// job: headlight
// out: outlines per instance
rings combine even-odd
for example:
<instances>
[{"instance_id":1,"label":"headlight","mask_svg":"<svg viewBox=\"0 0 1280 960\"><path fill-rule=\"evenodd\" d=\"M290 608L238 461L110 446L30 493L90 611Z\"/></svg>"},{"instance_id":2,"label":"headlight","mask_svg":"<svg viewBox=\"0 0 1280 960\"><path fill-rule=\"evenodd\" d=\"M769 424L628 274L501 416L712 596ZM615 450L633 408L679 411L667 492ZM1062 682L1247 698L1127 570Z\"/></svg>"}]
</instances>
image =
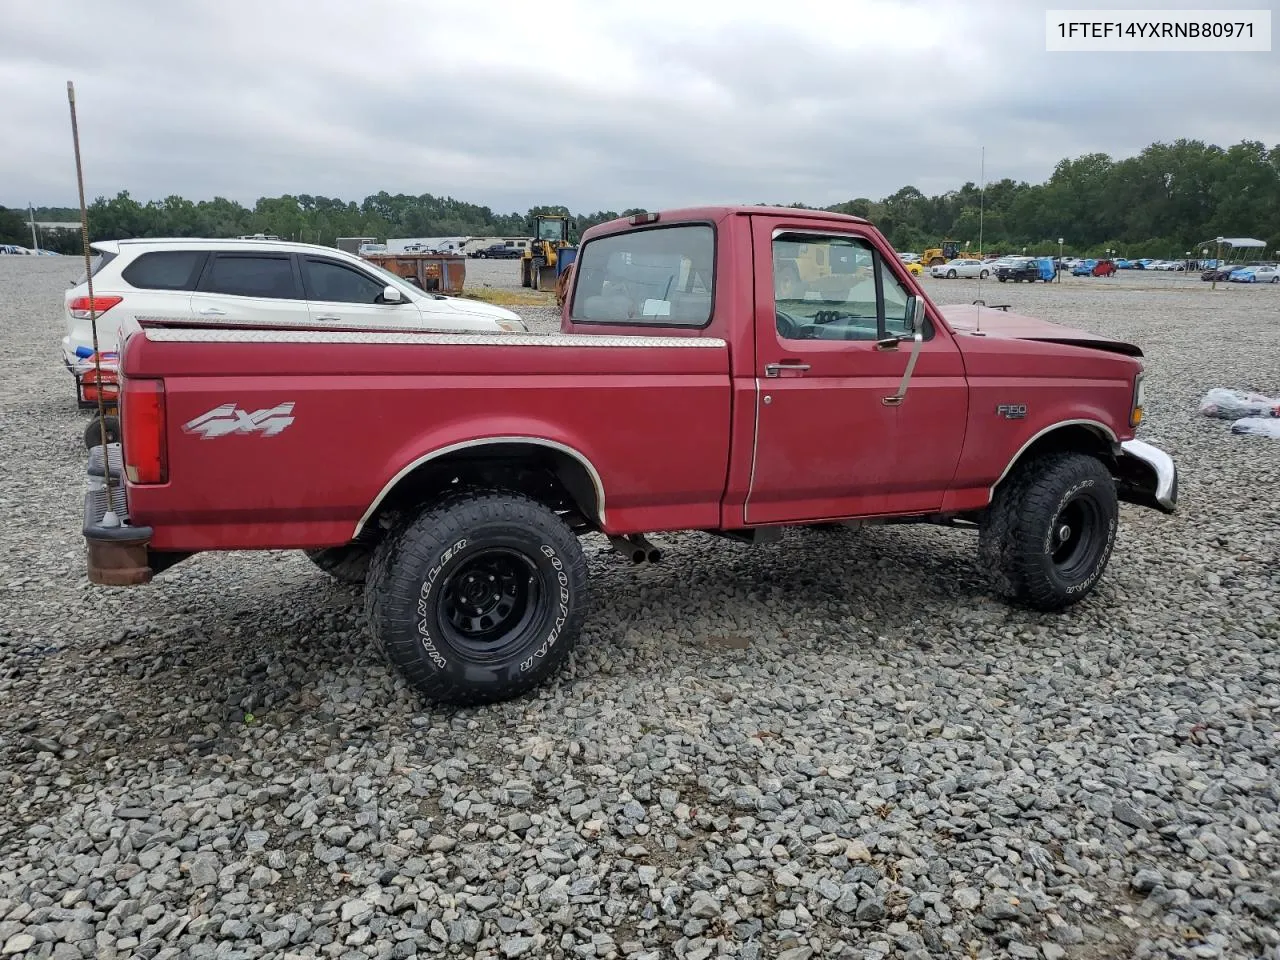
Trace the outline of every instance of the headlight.
<instances>
[{"instance_id":1,"label":"headlight","mask_svg":"<svg viewBox=\"0 0 1280 960\"><path fill-rule=\"evenodd\" d=\"M1134 395L1130 419L1130 425L1135 428L1141 424L1143 417L1144 399L1144 373L1138 373L1135 379L1135 384Z\"/></svg>"},{"instance_id":2,"label":"headlight","mask_svg":"<svg viewBox=\"0 0 1280 960\"><path fill-rule=\"evenodd\" d=\"M506 332L521 333L529 331L523 321L517 319L511 320L501 319L497 321L500 328Z\"/></svg>"}]
</instances>

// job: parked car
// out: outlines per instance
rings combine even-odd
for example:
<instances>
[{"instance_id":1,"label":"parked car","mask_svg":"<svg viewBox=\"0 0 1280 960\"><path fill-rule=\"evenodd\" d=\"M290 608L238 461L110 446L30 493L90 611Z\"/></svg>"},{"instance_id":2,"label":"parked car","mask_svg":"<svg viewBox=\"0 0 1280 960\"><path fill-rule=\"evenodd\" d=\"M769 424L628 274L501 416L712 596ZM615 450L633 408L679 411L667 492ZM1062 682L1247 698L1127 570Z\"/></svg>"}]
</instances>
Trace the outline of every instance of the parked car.
<instances>
[{"instance_id":1,"label":"parked car","mask_svg":"<svg viewBox=\"0 0 1280 960\"><path fill-rule=\"evenodd\" d=\"M1204 271L1201 275L1201 281L1215 281L1220 282L1229 280L1232 273L1245 265L1239 264L1227 264L1223 263Z\"/></svg>"},{"instance_id":2,"label":"parked car","mask_svg":"<svg viewBox=\"0 0 1280 960\"><path fill-rule=\"evenodd\" d=\"M814 210L744 206L642 213L590 227L575 260L559 336L314 333L325 328L239 332L187 322L165 327L129 312L123 354L123 445L90 452L83 524L91 583L142 584L198 551L303 548L320 569L363 584L368 627L411 686L428 699L470 705L508 699L546 683L567 662L586 616L587 561L579 536L598 532L633 563L659 560L650 531L703 530L740 542L769 542L790 526L908 522L976 527L981 568L1005 601L1043 611L1060 611L1095 593L1115 543L1122 501L1169 513L1177 509L1178 473L1169 454L1134 437L1145 407L1142 350L1133 344L973 304L938 308L918 289L881 233L864 219ZM102 522L109 502L120 524Z\"/></svg>"},{"instance_id":3,"label":"parked car","mask_svg":"<svg viewBox=\"0 0 1280 960\"><path fill-rule=\"evenodd\" d=\"M1070 273L1074 276L1092 276L1094 268L1098 261L1094 259L1086 259L1078 261L1072 268Z\"/></svg>"},{"instance_id":4,"label":"parked car","mask_svg":"<svg viewBox=\"0 0 1280 960\"><path fill-rule=\"evenodd\" d=\"M997 278L1000 282L1019 281L1035 282L1039 280L1049 282L1055 278L1056 272L1052 258L1046 257L1038 258L1032 257L1018 258L1009 264L998 268L996 274Z\"/></svg>"},{"instance_id":5,"label":"parked car","mask_svg":"<svg viewBox=\"0 0 1280 960\"><path fill-rule=\"evenodd\" d=\"M920 277L923 273L924 269L922 263L918 261L904 262L904 266L909 273L915 277Z\"/></svg>"},{"instance_id":6,"label":"parked car","mask_svg":"<svg viewBox=\"0 0 1280 960\"><path fill-rule=\"evenodd\" d=\"M930 276L937 278L977 278L986 279L990 274L990 268L980 260L968 258L958 258L941 264L930 267Z\"/></svg>"},{"instance_id":7,"label":"parked car","mask_svg":"<svg viewBox=\"0 0 1280 960\"><path fill-rule=\"evenodd\" d=\"M1117 272L1117 263L1109 259L1101 259L1095 262L1089 274L1095 277L1113 277Z\"/></svg>"},{"instance_id":8,"label":"parked car","mask_svg":"<svg viewBox=\"0 0 1280 960\"><path fill-rule=\"evenodd\" d=\"M1232 272L1228 279L1233 282L1260 283L1271 283L1280 282L1280 268L1274 265L1260 264L1239 269Z\"/></svg>"},{"instance_id":9,"label":"parked car","mask_svg":"<svg viewBox=\"0 0 1280 960\"><path fill-rule=\"evenodd\" d=\"M515 312L478 301L448 297L428 292L357 256L330 247L282 241L187 239L139 239L94 242L92 269L99 344L104 356L118 351L118 329L125 320L137 316L163 318L165 323L249 328L426 329L449 331L523 332L528 329ZM83 279L64 293L65 334L62 340L63 361L75 378L78 403L93 406L97 398L85 391L97 384L84 378L93 371L91 317L87 280ZM112 359L105 372L115 369Z\"/></svg>"},{"instance_id":10,"label":"parked car","mask_svg":"<svg viewBox=\"0 0 1280 960\"><path fill-rule=\"evenodd\" d=\"M523 253L522 248L508 241L493 244L475 253L475 258L490 259L519 259Z\"/></svg>"}]
</instances>

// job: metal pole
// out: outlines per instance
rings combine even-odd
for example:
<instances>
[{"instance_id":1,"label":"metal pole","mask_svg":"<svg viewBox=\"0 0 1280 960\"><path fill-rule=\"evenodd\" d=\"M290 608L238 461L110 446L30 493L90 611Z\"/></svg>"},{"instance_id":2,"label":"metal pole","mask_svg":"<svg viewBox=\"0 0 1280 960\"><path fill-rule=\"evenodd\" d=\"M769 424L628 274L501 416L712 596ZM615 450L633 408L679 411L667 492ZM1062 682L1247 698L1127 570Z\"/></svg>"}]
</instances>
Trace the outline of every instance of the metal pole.
<instances>
[{"instance_id":1,"label":"metal pole","mask_svg":"<svg viewBox=\"0 0 1280 960\"><path fill-rule=\"evenodd\" d=\"M102 526L119 526L119 521L113 509L112 482L103 387L101 361L93 286L90 246L87 228L87 215L76 111L74 86L72 81L67 81L67 87L79 194L83 252L85 264L94 357L94 367L97 380L97 403L101 445L103 449L104 482L107 501L107 509L101 522Z\"/></svg>"},{"instance_id":2,"label":"metal pole","mask_svg":"<svg viewBox=\"0 0 1280 960\"><path fill-rule=\"evenodd\" d=\"M32 237L33 249L37 254L40 251L34 216L33 208L29 201L29 220Z\"/></svg>"}]
</instances>

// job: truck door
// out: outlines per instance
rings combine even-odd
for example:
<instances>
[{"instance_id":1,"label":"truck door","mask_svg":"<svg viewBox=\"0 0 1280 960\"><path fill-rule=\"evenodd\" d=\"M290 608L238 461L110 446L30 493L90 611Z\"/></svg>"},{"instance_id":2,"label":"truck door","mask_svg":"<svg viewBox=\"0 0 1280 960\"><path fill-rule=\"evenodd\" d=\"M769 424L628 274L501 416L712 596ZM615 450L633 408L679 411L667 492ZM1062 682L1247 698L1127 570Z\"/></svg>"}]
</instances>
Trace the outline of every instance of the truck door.
<instances>
[{"instance_id":1,"label":"truck door","mask_svg":"<svg viewBox=\"0 0 1280 960\"><path fill-rule=\"evenodd\" d=\"M960 353L949 332L927 313L922 343L901 401L896 401L912 352L908 298L916 291L895 256L877 246L867 231L762 216L753 218L756 355L756 433L752 474L744 512L748 525L846 517L938 511L959 461L967 416L968 394Z\"/></svg>"}]
</instances>

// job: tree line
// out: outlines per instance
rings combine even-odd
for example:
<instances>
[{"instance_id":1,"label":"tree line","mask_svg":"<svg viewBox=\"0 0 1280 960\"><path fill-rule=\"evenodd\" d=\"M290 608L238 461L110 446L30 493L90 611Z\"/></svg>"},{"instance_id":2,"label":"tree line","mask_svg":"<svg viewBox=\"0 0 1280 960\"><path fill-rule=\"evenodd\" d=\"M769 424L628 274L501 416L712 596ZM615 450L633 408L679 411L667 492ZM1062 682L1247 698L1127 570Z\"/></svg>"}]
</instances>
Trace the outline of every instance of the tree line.
<instances>
[{"instance_id":1,"label":"tree line","mask_svg":"<svg viewBox=\"0 0 1280 960\"><path fill-rule=\"evenodd\" d=\"M1100 152L1060 161L1047 181L1036 184L1004 178L981 187L973 183L930 197L910 185L881 200L859 197L824 209L867 217L883 231L896 249L920 251L950 238L983 252L1056 252L1060 236L1068 253L1093 256L1111 248L1126 256L1176 257L1215 236L1250 236L1267 241L1268 250L1280 249L1280 147L1247 140L1226 148L1196 140L1180 139L1170 143L1153 143L1135 156L1117 160ZM358 202L303 194L260 199L251 207L220 197L196 202L176 195L143 203L123 191L111 198L98 197L87 210L91 240L168 236L230 237L259 233L333 246L337 237L530 236L536 214L564 214L576 220L574 239L593 224L634 213L636 209L572 214L565 206L537 206L524 213L505 213L450 197L379 193ZM30 244L24 213L0 209L0 242ZM46 234L41 244L61 252L78 252L78 230ZM36 220L78 221L77 209L44 207L35 209ZM814 209L799 202L790 207Z\"/></svg>"}]
</instances>

